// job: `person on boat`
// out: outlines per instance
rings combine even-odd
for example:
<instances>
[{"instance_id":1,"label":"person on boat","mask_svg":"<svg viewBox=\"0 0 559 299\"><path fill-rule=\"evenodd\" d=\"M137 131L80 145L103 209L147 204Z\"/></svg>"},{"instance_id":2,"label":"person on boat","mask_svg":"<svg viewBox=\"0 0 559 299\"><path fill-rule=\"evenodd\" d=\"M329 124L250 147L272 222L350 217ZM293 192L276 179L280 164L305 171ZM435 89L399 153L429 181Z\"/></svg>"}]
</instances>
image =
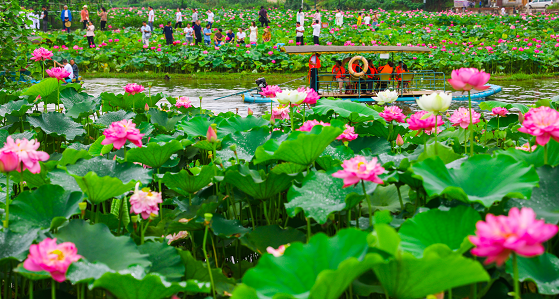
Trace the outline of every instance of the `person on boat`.
<instances>
[{"instance_id":1,"label":"person on boat","mask_svg":"<svg viewBox=\"0 0 559 299\"><path fill-rule=\"evenodd\" d=\"M379 67L378 70L379 74L388 74L392 75L394 71L394 66L393 62L389 61L386 65ZM385 79L385 81L380 81L377 87L381 90L385 89L388 85L388 83Z\"/></svg>"},{"instance_id":2,"label":"person on boat","mask_svg":"<svg viewBox=\"0 0 559 299\"><path fill-rule=\"evenodd\" d=\"M70 82L74 79L74 75L72 66L69 64L68 63L67 59L62 59L62 64L58 63L57 61L53 60L54 64L64 68L69 74L69 76L65 78L66 82Z\"/></svg>"},{"instance_id":3,"label":"person on boat","mask_svg":"<svg viewBox=\"0 0 559 299\"><path fill-rule=\"evenodd\" d=\"M374 63L372 59L368 59L368 68L366 72L366 92L364 93L371 94L373 91L373 85L375 80L375 76L378 72L378 71L374 65Z\"/></svg>"},{"instance_id":4,"label":"person on boat","mask_svg":"<svg viewBox=\"0 0 559 299\"><path fill-rule=\"evenodd\" d=\"M339 93L342 93L342 88L345 82L347 86L347 82L348 84L349 80L347 77L347 73L344 67L343 66L341 61L337 60L334 65L332 69L332 73L335 77L336 81L338 82L339 88Z\"/></svg>"},{"instance_id":5,"label":"person on boat","mask_svg":"<svg viewBox=\"0 0 559 299\"><path fill-rule=\"evenodd\" d=\"M77 64L76 64L74 59L70 59L69 64L71 65L73 72L74 78L79 79L79 70Z\"/></svg>"},{"instance_id":6,"label":"person on boat","mask_svg":"<svg viewBox=\"0 0 559 299\"><path fill-rule=\"evenodd\" d=\"M310 88L314 89L317 93L318 91L318 71L321 67L320 54L316 53L315 53L310 57L309 62L310 82Z\"/></svg>"},{"instance_id":7,"label":"person on boat","mask_svg":"<svg viewBox=\"0 0 559 299\"><path fill-rule=\"evenodd\" d=\"M403 68L403 61L399 61L398 64L395 69L395 80L399 81L398 82L398 89L400 86L402 81L402 77L401 74L405 72Z\"/></svg>"}]
</instances>

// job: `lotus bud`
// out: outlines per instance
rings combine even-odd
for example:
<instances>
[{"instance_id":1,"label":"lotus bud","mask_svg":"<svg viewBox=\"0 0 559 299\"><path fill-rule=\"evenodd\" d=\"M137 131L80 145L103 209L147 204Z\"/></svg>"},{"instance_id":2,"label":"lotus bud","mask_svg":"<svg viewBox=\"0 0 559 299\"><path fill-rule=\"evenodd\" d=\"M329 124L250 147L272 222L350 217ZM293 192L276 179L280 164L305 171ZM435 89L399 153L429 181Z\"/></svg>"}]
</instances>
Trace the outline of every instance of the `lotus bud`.
<instances>
[{"instance_id":1,"label":"lotus bud","mask_svg":"<svg viewBox=\"0 0 559 299\"><path fill-rule=\"evenodd\" d=\"M144 111L149 111L149 106L146 102L144 109L146 110Z\"/></svg>"},{"instance_id":2,"label":"lotus bud","mask_svg":"<svg viewBox=\"0 0 559 299\"><path fill-rule=\"evenodd\" d=\"M253 115L253 111L249 108L248 109L248 115Z\"/></svg>"},{"instance_id":3,"label":"lotus bud","mask_svg":"<svg viewBox=\"0 0 559 299\"><path fill-rule=\"evenodd\" d=\"M0 172L5 173L7 173L16 170L19 164L19 158L16 153L12 152L0 152Z\"/></svg>"},{"instance_id":4,"label":"lotus bud","mask_svg":"<svg viewBox=\"0 0 559 299\"><path fill-rule=\"evenodd\" d=\"M403 147L404 141L400 134L398 134L396 140L396 144L401 147L402 145Z\"/></svg>"},{"instance_id":5,"label":"lotus bud","mask_svg":"<svg viewBox=\"0 0 559 299\"><path fill-rule=\"evenodd\" d=\"M275 125L275 118L273 114L274 113L271 114L270 123L273 125Z\"/></svg>"},{"instance_id":6,"label":"lotus bud","mask_svg":"<svg viewBox=\"0 0 559 299\"><path fill-rule=\"evenodd\" d=\"M217 141L217 137L216 130L213 129L213 126L216 124L212 124L208 129L206 137L207 141L211 143L216 143Z\"/></svg>"},{"instance_id":7,"label":"lotus bud","mask_svg":"<svg viewBox=\"0 0 559 299\"><path fill-rule=\"evenodd\" d=\"M524 121L524 116L522 112L520 110L518 113L518 118L521 125Z\"/></svg>"}]
</instances>

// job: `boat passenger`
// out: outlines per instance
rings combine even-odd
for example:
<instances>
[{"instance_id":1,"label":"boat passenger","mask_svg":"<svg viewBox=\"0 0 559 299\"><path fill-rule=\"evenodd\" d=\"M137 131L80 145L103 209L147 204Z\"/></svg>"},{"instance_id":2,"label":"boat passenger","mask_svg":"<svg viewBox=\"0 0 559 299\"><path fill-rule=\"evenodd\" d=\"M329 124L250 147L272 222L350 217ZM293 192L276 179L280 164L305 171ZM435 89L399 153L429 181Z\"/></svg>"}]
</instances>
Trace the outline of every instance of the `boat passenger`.
<instances>
[{"instance_id":1,"label":"boat passenger","mask_svg":"<svg viewBox=\"0 0 559 299\"><path fill-rule=\"evenodd\" d=\"M332 74L335 75L335 78L338 83L339 87L339 93L342 93L342 89L344 82L346 82L346 86L349 81L347 77L347 73L344 67L343 66L341 61L337 60L334 65L332 69Z\"/></svg>"},{"instance_id":2,"label":"boat passenger","mask_svg":"<svg viewBox=\"0 0 559 299\"><path fill-rule=\"evenodd\" d=\"M375 80L375 76L378 72L379 71L375 68L374 63L372 59L368 59L368 68L366 72L366 94L371 94L373 91L373 84Z\"/></svg>"}]
</instances>

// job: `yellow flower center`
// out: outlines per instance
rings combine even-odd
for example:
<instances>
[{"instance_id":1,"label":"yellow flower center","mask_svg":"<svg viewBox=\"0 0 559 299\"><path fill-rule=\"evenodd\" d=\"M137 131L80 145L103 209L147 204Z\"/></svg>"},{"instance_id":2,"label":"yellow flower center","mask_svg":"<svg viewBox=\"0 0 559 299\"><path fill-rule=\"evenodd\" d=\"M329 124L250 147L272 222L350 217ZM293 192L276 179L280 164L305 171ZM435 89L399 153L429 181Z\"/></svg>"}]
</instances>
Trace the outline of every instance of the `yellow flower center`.
<instances>
[{"instance_id":1,"label":"yellow flower center","mask_svg":"<svg viewBox=\"0 0 559 299\"><path fill-rule=\"evenodd\" d=\"M367 164L363 162L359 162L357 166L357 170L360 171L358 172L365 171L367 167L366 165ZM365 168L361 169L363 165L363 167Z\"/></svg>"},{"instance_id":2,"label":"yellow flower center","mask_svg":"<svg viewBox=\"0 0 559 299\"><path fill-rule=\"evenodd\" d=\"M57 249L52 251L51 250L50 254L54 254L58 256L57 259L60 260L64 260L64 256L63 252Z\"/></svg>"}]
</instances>

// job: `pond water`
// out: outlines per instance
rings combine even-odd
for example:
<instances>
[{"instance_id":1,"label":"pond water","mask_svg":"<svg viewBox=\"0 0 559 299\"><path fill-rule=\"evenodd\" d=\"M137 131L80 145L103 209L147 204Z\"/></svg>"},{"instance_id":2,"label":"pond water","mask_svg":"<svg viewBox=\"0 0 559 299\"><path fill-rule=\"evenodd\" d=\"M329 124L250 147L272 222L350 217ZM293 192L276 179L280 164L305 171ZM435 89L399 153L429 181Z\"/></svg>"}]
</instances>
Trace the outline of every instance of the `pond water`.
<instances>
[{"instance_id":1,"label":"pond water","mask_svg":"<svg viewBox=\"0 0 559 299\"><path fill-rule=\"evenodd\" d=\"M242 102L241 94L217 100L215 99L257 87L253 81L246 80L228 81L193 79L172 79L168 80L158 79L149 80L106 78L87 78L83 86L88 93L97 96L103 92L122 93L125 85L129 83L136 83L147 86L148 82L153 82L151 93L161 93L174 97L185 96L190 98L194 107L199 107L199 96L203 96L202 105L205 109L210 109L216 113L230 111L237 112L241 115L246 116L249 107L258 115L264 114L270 108L269 104L251 104ZM559 79L537 79L522 81L502 81L493 83L502 86L501 92L485 99L492 100L530 104L534 103L537 99L549 98L559 95ZM406 110L418 110L416 102L397 102ZM290 88L295 88L305 85L304 80L298 80L283 86ZM467 105L467 101L454 101L451 110ZM267 82L273 85L283 82Z\"/></svg>"}]
</instances>

